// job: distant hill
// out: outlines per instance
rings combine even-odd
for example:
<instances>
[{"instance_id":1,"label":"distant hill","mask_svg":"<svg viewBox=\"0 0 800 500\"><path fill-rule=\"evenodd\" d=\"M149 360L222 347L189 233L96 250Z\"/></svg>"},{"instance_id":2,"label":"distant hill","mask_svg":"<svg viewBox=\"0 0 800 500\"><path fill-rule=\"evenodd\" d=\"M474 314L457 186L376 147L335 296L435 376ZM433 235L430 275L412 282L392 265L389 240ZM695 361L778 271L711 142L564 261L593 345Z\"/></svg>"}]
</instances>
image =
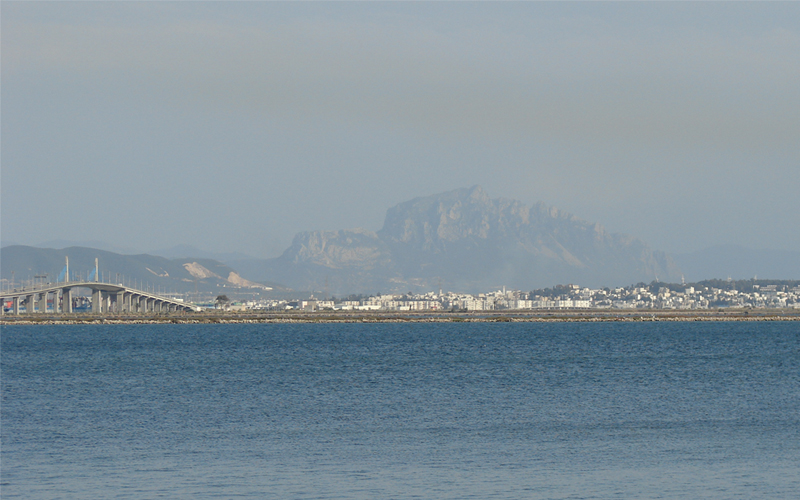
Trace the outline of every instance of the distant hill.
<instances>
[{"instance_id":1,"label":"distant hill","mask_svg":"<svg viewBox=\"0 0 800 500\"><path fill-rule=\"evenodd\" d=\"M528 290L560 283L577 283L588 286L615 286L657 279L679 281L681 274L676 264L664 253L651 250L644 242L630 236L608 233L604 228L542 204L529 207L518 201L503 199L492 199L478 186L411 200L389 209L382 229L376 233L365 229L304 232L296 235L292 244L280 257L250 264L249 274L257 278L285 283L295 289L326 290L336 294L356 292L433 290L441 286L449 290L480 292L504 286Z\"/></svg>"},{"instance_id":2,"label":"distant hill","mask_svg":"<svg viewBox=\"0 0 800 500\"><path fill-rule=\"evenodd\" d=\"M229 252L225 253L205 251L190 245L177 245L172 247L147 252L148 254L163 257L169 259L202 258L216 260L229 265L230 261L259 259L240 252Z\"/></svg>"},{"instance_id":3,"label":"distant hill","mask_svg":"<svg viewBox=\"0 0 800 500\"><path fill-rule=\"evenodd\" d=\"M711 279L800 279L800 252L749 249L736 246L720 246L671 257L630 236L606 232L603 227L540 203L529 207L518 201L490 197L478 186L410 200L388 209L383 226L377 233L364 229L299 232L288 249L277 259L258 259L242 254L213 254L183 245L161 251L165 256L121 254L94 248L74 246L60 250L17 245L5 246L0 251L0 273L6 287L14 270L15 283L46 273L51 281L63 269L65 256L69 256L71 271L86 277L98 257L103 276L140 283L174 292L227 292L263 289L265 285L275 288L269 296L297 295L291 289L335 294L422 291L439 289L467 292L482 292L504 287L528 290L570 283L593 287L622 286L642 282L681 282L681 277L694 282Z\"/></svg>"},{"instance_id":4,"label":"distant hill","mask_svg":"<svg viewBox=\"0 0 800 500\"><path fill-rule=\"evenodd\" d=\"M686 280L693 281L730 277L735 280L750 279L756 276L766 279L774 279L793 280L800 279L800 252L794 251L766 250L757 250L734 245L721 245L707 248L694 252L674 255L675 260L685 275Z\"/></svg>"},{"instance_id":5,"label":"distant hill","mask_svg":"<svg viewBox=\"0 0 800 500\"><path fill-rule=\"evenodd\" d=\"M30 246L41 248L61 249L71 247L82 247L103 250L114 253L130 255L144 253L137 249L127 247L123 247L106 242L97 240L74 240L54 239Z\"/></svg>"},{"instance_id":6,"label":"distant hill","mask_svg":"<svg viewBox=\"0 0 800 500\"><path fill-rule=\"evenodd\" d=\"M196 289L201 292L222 293L228 290L253 289L264 290L265 286L244 279L233 269L215 260L190 258L170 259L145 254L135 255L124 255L93 248L75 247L52 249L16 245L4 247L0 250L0 274L6 287L13 279L17 285L38 275L47 275L46 281L55 281L65 265L65 257L69 257L70 275L86 279L95 266L95 258L99 258L99 268L103 280L123 283L170 292L183 293L192 292Z\"/></svg>"}]
</instances>

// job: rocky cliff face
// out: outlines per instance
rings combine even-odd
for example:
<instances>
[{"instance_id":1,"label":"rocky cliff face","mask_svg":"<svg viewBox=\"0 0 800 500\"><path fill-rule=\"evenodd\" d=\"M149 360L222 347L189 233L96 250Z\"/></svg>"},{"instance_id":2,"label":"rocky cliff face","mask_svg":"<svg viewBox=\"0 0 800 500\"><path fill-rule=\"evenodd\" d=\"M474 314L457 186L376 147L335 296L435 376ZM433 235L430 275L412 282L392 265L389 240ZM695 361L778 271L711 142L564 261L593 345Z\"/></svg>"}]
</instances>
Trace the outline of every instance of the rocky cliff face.
<instances>
[{"instance_id":1,"label":"rocky cliff face","mask_svg":"<svg viewBox=\"0 0 800 500\"><path fill-rule=\"evenodd\" d=\"M353 229L349 230L304 232L296 235L290 248L285 251L283 255L288 260L296 264L314 264L334 269L351 268L372 269L389 264L389 256L386 245L380 240L376 233L363 229Z\"/></svg>"},{"instance_id":2,"label":"rocky cliff face","mask_svg":"<svg viewBox=\"0 0 800 500\"><path fill-rule=\"evenodd\" d=\"M645 243L629 236L607 233L604 228L542 204L529 207L516 200L491 199L479 186L411 200L389 209L382 229L376 233L362 229L326 232L299 233L290 248L274 262L272 279L296 288L314 287L321 290L320 283L326 281L330 291L338 293L430 289L441 283L447 289L462 291L484 291L503 285L524 290L570 282L590 286L615 286L660 278L665 280L680 278L680 272L668 256L651 250Z\"/></svg>"}]
</instances>

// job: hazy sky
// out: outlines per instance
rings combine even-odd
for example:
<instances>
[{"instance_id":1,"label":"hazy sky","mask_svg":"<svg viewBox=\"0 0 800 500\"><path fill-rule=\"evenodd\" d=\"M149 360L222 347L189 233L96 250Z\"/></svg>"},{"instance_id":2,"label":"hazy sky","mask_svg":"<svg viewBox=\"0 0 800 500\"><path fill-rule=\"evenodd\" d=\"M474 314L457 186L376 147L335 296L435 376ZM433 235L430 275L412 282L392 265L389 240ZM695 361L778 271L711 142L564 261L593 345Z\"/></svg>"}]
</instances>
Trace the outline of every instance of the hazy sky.
<instances>
[{"instance_id":1,"label":"hazy sky","mask_svg":"<svg viewBox=\"0 0 800 500\"><path fill-rule=\"evenodd\" d=\"M259 256L278 256L298 230L357 228L380 229L387 207L412 198L480 183L491 196L543 202L647 241L655 248L679 253L730 242L756 248L800 250L800 3L214 3L23 3L2 1L2 240L30 245L53 239L96 240L143 251L189 243L211 251L240 251Z\"/></svg>"}]
</instances>

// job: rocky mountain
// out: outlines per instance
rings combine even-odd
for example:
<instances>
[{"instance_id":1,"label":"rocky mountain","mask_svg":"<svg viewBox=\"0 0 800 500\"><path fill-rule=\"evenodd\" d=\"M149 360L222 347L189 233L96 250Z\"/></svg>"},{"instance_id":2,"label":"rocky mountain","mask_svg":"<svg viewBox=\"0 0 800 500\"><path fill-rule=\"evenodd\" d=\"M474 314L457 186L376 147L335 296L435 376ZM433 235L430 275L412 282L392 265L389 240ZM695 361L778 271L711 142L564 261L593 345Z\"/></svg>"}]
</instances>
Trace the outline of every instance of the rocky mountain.
<instances>
[{"instance_id":1,"label":"rocky mountain","mask_svg":"<svg viewBox=\"0 0 800 500\"><path fill-rule=\"evenodd\" d=\"M249 269L258 278L284 283L295 289L327 290L333 293L406 291L431 290L440 286L449 290L469 292L484 291L504 286L526 290L561 283L576 283L589 286L615 286L656 279L669 280L680 279L680 270L666 254L652 250L643 242L631 236L609 233L602 227L542 204L529 207L518 201L500 198L492 200L482 188L476 186L431 196L418 198L388 209L383 228L376 233L363 229L306 232L297 234L292 244L280 257L265 261L260 270Z\"/></svg>"},{"instance_id":2,"label":"rocky mountain","mask_svg":"<svg viewBox=\"0 0 800 500\"><path fill-rule=\"evenodd\" d=\"M481 187L474 187L411 200L388 209L383 227L377 232L361 229L303 232L296 235L291 245L280 257L273 259L240 259L235 254L224 264L216 260L199 258L167 258L150 255L124 255L92 248L74 247L57 250L16 245L3 247L0 266L5 287L15 271L15 283L46 273L51 280L61 272L65 255L70 257L70 269L86 278L98 256L103 277L142 283L165 290L184 292L229 289L265 288L261 282L280 289L279 283L297 290L327 292L333 294L421 291L439 289L467 292L489 291L503 286L525 290L570 283L596 287L625 285L640 282L680 280L681 272L667 254L651 250L644 242L630 236L606 232L604 228L542 204L527 206L519 201L490 197ZM192 248L176 248L175 253L191 253Z\"/></svg>"}]
</instances>

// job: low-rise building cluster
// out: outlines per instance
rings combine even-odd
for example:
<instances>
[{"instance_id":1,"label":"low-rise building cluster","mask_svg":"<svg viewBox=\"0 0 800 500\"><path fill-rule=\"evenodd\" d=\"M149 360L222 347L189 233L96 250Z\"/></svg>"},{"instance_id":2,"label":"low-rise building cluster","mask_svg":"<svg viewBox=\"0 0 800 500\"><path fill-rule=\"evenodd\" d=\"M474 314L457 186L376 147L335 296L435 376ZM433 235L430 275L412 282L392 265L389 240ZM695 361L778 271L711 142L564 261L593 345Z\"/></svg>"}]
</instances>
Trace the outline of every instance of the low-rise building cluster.
<instances>
[{"instance_id":1,"label":"low-rise building cluster","mask_svg":"<svg viewBox=\"0 0 800 500\"><path fill-rule=\"evenodd\" d=\"M324 311L466 311L593 309L656 309L697 310L717 308L800 308L800 285L753 284L742 290L729 286L717 287L713 286L652 283L648 285L642 283L628 287L595 289L573 285L560 285L553 288L525 292L517 290L501 290L485 293L473 294L446 292L431 292L419 294L384 294L369 296L353 296L343 299L268 300L264 299L231 304L237 309Z\"/></svg>"}]
</instances>

